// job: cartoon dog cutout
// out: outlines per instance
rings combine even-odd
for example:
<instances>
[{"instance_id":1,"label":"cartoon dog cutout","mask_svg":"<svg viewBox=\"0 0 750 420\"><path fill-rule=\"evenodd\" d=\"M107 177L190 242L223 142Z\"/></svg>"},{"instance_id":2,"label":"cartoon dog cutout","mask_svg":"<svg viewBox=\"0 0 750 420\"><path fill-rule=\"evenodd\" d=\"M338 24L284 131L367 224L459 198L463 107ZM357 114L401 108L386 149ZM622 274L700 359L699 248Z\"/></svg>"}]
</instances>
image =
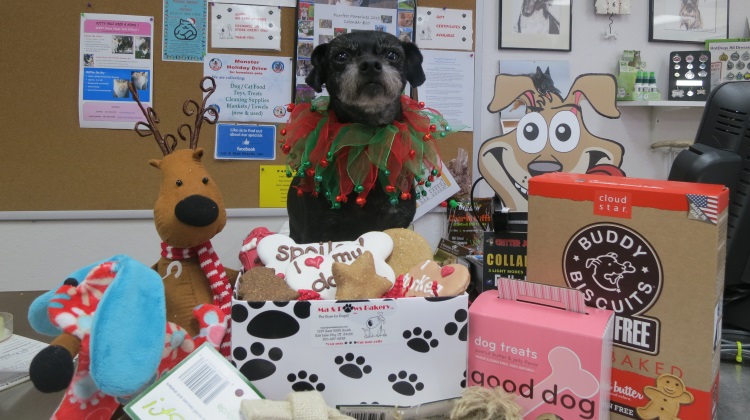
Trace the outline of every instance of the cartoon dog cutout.
<instances>
[{"instance_id":1,"label":"cartoon dog cutout","mask_svg":"<svg viewBox=\"0 0 750 420\"><path fill-rule=\"evenodd\" d=\"M519 101L526 106L526 114L521 118L515 131L492 138L484 142L479 150L478 167L480 173L498 195L505 206L518 211L527 211L528 201L528 181L532 176L552 172L591 173L595 174L625 176L620 168L624 151L619 143L593 135L587 129L581 115L581 99L586 99L597 113L608 118L619 118L620 113L616 106L616 79L610 74L584 74L577 77L565 99L553 92L540 93L529 75L515 75L501 74L496 77L494 96L487 109L494 114Z\"/></svg>"},{"instance_id":2,"label":"cartoon dog cutout","mask_svg":"<svg viewBox=\"0 0 750 420\"><path fill-rule=\"evenodd\" d=\"M644 407L640 407L636 409L639 418L646 420L679 420L678 416L681 404L688 405L693 403L694 397L686 388L682 380L674 375L668 374L663 374L656 379L656 387L646 386L643 393L651 400Z\"/></svg>"},{"instance_id":3,"label":"cartoon dog cutout","mask_svg":"<svg viewBox=\"0 0 750 420\"><path fill-rule=\"evenodd\" d=\"M378 312L378 315L370 318L366 321L367 328L363 328L365 338L377 337L386 336L386 333L384 329L385 318L382 312Z\"/></svg>"},{"instance_id":4,"label":"cartoon dog cutout","mask_svg":"<svg viewBox=\"0 0 750 420\"><path fill-rule=\"evenodd\" d=\"M594 267L592 277L599 286L604 290L620 292L619 283L625 274L633 273L637 270L628 260L622 263L618 262L616 253L610 252L604 255L601 255L595 258L589 258L586 262L586 268ZM597 278L598 273L604 280Z\"/></svg>"}]
</instances>

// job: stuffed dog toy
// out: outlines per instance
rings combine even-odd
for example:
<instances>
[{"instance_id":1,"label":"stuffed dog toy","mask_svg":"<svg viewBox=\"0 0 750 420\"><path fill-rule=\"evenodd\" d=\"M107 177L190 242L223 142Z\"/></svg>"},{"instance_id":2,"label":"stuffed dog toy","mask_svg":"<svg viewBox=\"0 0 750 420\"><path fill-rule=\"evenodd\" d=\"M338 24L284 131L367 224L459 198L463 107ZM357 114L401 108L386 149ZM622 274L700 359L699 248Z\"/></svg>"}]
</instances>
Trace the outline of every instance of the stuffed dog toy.
<instances>
[{"instance_id":1,"label":"stuffed dog toy","mask_svg":"<svg viewBox=\"0 0 750 420\"><path fill-rule=\"evenodd\" d=\"M391 34L377 31L363 31L341 35L314 49L311 58L313 68L305 82L317 92L321 92L324 85L329 95L295 107L282 134L285 138L281 147L288 156L287 176L293 177L287 200L289 219L290 237L298 243L352 240L367 232L409 226L415 214L417 189L414 182L427 186L442 171L435 140L453 130L437 111L432 110L402 94L407 81L413 86L420 86L425 80L421 53L415 44L401 41Z\"/></svg>"},{"instance_id":2,"label":"stuffed dog toy","mask_svg":"<svg viewBox=\"0 0 750 420\"><path fill-rule=\"evenodd\" d=\"M35 356L30 365L30 380L41 392L54 392L69 388L52 419L110 418L120 405L137 394L178 363L197 347L207 341L218 349L226 330L226 317L218 307L206 304L194 308L193 313L201 328L195 339L174 323L166 323L165 295L162 280L155 271L125 255L119 255L85 267L71 274L59 287L40 296L30 305L29 318L31 326L40 333L51 335L61 334L52 344ZM77 368L74 368L74 357L78 354Z\"/></svg>"},{"instance_id":3,"label":"stuffed dog toy","mask_svg":"<svg viewBox=\"0 0 750 420\"><path fill-rule=\"evenodd\" d=\"M513 75L501 74L496 77L494 97L488 107L489 112L498 112L519 101L526 106L526 113L519 121L516 130L488 140L483 143L478 154L478 170L503 202L503 206L519 211L527 211L528 201L528 181L532 176L549 172L565 172L623 176L620 166L624 152L621 144L594 135L587 130L582 117L581 99L586 99L596 112L607 118L618 118L620 114L616 106L616 80L611 74L584 74L576 78L567 96L563 98L556 92L540 90L529 75Z\"/></svg>"}]
</instances>

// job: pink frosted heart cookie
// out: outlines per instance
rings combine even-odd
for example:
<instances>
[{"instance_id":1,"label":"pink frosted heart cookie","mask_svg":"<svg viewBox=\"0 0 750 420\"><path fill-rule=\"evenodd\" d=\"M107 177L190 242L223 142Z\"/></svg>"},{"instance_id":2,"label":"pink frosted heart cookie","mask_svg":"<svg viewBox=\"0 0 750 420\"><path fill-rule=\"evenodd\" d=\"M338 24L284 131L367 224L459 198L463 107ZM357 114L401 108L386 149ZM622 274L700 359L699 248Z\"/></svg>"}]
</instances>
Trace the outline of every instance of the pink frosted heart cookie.
<instances>
[{"instance_id":1,"label":"pink frosted heart cookie","mask_svg":"<svg viewBox=\"0 0 750 420\"><path fill-rule=\"evenodd\" d=\"M468 286L470 279L470 275L467 267L459 264L450 264L442 267L433 260L426 260L411 269L404 277L404 286L407 290L406 297L434 297L455 296L463 293Z\"/></svg>"}]
</instances>

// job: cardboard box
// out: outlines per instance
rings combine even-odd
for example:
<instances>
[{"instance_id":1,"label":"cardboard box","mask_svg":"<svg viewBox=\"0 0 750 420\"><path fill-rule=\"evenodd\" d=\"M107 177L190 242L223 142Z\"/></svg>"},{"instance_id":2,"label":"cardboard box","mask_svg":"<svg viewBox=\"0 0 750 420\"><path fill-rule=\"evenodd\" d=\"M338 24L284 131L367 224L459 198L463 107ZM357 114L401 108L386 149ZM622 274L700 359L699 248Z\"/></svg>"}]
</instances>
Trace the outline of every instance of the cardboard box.
<instances>
[{"instance_id":1,"label":"cardboard box","mask_svg":"<svg viewBox=\"0 0 750 420\"><path fill-rule=\"evenodd\" d=\"M711 419L717 414L721 306L726 247L728 190L724 186L575 174L546 174L531 179L529 190L529 226L528 277L537 281L574 288L585 293L587 305L614 310L616 314L613 339L614 343L611 400L612 418L647 418L662 407L667 415L687 419ZM665 386L674 392L670 395L664 393Z\"/></svg>"},{"instance_id":2,"label":"cardboard box","mask_svg":"<svg viewBox=\"0 0 750 420\"><path fill-rule=\"evenodd\" d=\"M498 289L485 292L476 299L470 308L469 351L468 369L470 385L501 388L520 397L515 400L523 407L524 418L535 419L544 414L553 414L565 419L606 419L609 409L609 393L611 366L613 311L585 307L583 293L570 289L502 278L498 282Z\"/></svg>"},{"instance_id":3,"label":"cardboard box","mask_svg":"<svg viewBox=\"0 0 750 420\"><path fill-rule=\"evenodd\" d=\"M233 299L232 318L232 354L235 365L267 399L285 400L288 393L297 390L319 389L329 405L349 405L372 404L408 406L459 397L466 382L467 326L468 295L464 294L453 298L412 298L353 301L247 302Z\"/></svg>"}]
</instances>

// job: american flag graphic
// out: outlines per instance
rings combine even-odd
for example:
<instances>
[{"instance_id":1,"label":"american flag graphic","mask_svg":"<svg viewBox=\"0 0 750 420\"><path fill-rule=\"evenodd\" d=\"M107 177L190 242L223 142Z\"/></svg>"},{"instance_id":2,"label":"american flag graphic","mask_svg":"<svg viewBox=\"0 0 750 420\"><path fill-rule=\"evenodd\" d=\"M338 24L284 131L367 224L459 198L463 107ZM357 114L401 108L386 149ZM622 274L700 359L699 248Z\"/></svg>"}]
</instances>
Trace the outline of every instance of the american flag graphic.
<instances>
[{"instance_id":1,"label":"american flag graphic","mask_svg":"<svg viewBox=\"0 0 750 420\"><path fill-rule=\"evenodd\" d=\"M718 199L715 197L704 196L704 195L687 194L687 197L690 203L691 207L703 213L713 224L717 224L718 212Z\"/></svg>"}]
</instances>

